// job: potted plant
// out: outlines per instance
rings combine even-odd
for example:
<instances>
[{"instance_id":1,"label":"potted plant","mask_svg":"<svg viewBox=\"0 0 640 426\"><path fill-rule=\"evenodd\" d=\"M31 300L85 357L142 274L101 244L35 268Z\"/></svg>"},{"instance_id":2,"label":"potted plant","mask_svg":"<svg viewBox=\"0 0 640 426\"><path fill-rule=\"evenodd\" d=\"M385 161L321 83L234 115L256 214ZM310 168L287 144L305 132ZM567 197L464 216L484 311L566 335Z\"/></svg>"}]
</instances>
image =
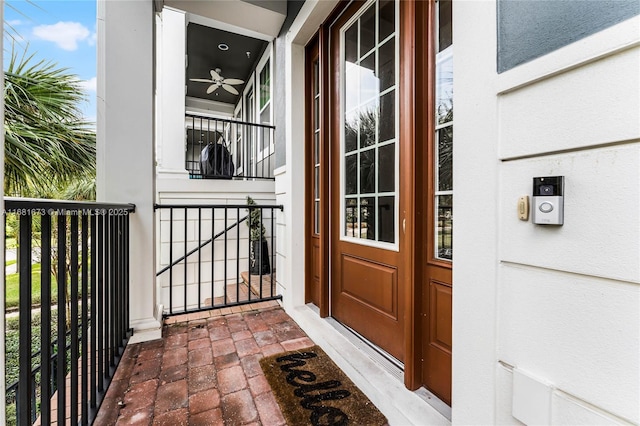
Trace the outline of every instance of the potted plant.
<instances>
[{"instance_id":1,"label":"potted plant","mask_svg":"<svg viewBox=\"0 0 640 426\"><path fill-rule=\"evenodd\" d=\"M249 218L247 224L249 228L250 248L249 258L250 274L263 275L270 273L270 267L268 245L265 228L262 222L262 209L258 208L249 208ZM247 197L247 205L252 206L257 205L251 197Z\"/></svg>"}]
</instances>

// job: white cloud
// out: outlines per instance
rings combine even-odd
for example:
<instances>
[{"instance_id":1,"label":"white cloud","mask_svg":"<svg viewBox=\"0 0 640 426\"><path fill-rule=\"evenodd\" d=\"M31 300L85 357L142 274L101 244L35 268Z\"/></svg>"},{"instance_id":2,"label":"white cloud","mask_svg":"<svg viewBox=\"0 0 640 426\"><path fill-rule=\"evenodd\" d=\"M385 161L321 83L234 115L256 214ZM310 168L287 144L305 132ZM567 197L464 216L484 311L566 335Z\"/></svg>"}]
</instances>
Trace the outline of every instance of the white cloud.
<instances>
[{"instance_id":1,"label":"white cloud","mask_svg":"<svg viewBox=\"0 0 640 426\"><path fill-rule=\"evenodd\" d=\"M61 21L52 25L42 25L34 27L33 32L34 36L40 39L53 42L61 48L65 50L72 51L78 49L78 42L89 39L91 33L85 26L77 22L65 22Z\"/></svg>"},{"instance_id":2,"label":"white cloud","mask_svg":"<svg viewBox=\"0 0 640 426\"><path fill-rule=\"evenodd\" d=\"M13 27L18 26L23 24L23 21L22 21L18 19L13 19L15 20L10 20L6 21L6 24L9 26Z\"/></svg>"},{"instance_id":3,"label":"white cloud","mask_svg":"<svg viewBox=\"0 0 640 426\"><path fill-rule=\"evenodd\" d=\"M97 79L96 77L92 77L91 79L80 82L80 86L85 90L91 92L95 92L97 88Z\"/></svg>"},{"instance_id":4,"label":"white cloud","mask_svg":"<svg viewBox=\"0 0 640 426\"><path fill-rule=\"evenodd\" d=\"M95 46L97 41L97 33L95 32L93 32L87 40L88 45L91 46Z\"/></svg>"}]
</instances>

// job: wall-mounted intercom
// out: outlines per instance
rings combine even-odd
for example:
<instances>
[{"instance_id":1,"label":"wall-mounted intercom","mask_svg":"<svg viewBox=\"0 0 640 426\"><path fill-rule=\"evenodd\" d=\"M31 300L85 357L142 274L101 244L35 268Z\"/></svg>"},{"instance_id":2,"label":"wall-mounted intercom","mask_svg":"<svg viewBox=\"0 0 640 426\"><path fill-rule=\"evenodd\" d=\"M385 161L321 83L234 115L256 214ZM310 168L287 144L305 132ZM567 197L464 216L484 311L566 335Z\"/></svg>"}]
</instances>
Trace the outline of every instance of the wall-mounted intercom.
<instances>
[{"instance_id":1,"label":"wall-mounted intercom","mask_svg":"<svg viewBox=\"0 0 640 426\"><path fill-rule=\"evenodd\" d=\"M539 177L533 178L533 191L532 220L534 224L549 225L563 225L564 213L564 176L553 176L549 177Z\"/></svg>"}]
</instances>

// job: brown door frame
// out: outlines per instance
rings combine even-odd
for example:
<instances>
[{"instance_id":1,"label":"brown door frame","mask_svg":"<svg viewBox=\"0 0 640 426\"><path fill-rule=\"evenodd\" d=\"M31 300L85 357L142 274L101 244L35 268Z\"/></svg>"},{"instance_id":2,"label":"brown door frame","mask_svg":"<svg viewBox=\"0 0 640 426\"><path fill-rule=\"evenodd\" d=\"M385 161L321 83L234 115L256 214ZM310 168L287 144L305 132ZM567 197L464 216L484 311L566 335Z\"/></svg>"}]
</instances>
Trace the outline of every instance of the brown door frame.
<instances>
[{"instance_id":1,"label":"brown door frame","mask_svg":"<svg viewBox=\"0 0 640 426\"><path fill-rule=\"evenodd\" d=\"M406 387L415 391L420 385L420 344L420 320L419 316L420 294L415 268L416 241L415 226L421 220L416 211L416 171L419 170L416 153L416 131L419 126L416 121L416 51L418 47L416 36L416 6L423 1L417 0L406 1L400 0L400 33L399 46L400 74L399 78L400 100L399 135L400 143L400 163L403 167L400 177L400 187L405 188L405 192L400 194L401 229L400 236L400 243L404 254L403 261L399 266L405 272L401 275L405 281L405 348L404 381Z\"/></svg>"},{"instance_id":2,"label":"brown door frame","mask_svg":"<svg viewBox=\"0 0 640 426\"><path fill-rule=\"evenodd\" d=\"M408 371L405 365L405 385L410 389L415 390L421 386L422 346L420 341L422 334L422 326L421 309L423 300L422 287L423 273L421 264L426 257L426 246L420 242L427 241L427 210L425 204L427 197L425 185L427 172L424 161L429 139L429 119L430 101L433 95L431 81L424 78L430 66L431 38L427 37L428 32L427 17L430 2L417 0L405 5L406 12L402 16L406 18L403 24L404 31L402 40L405 47L402 51L413 64L407 72L411 75L402 74L402 78L410 80L412 87L405 87L409 91L404 98L408 101L402 106L413 111L411 130L413 130L411 152L406 155L413 155L409 163L413 165L411 186L413 196L411 214L411 230L407 239L411 239L410 252L413 256L406 256L412 282L410 287L411 293L406 296L410 305L410 316L407 321L407 332L410 337L407 343L407 353L411 353L412 365ZM424 53L416 56L416 52ZM407 46L414 46L413 50Z\"/></svg>"}]
</instances>

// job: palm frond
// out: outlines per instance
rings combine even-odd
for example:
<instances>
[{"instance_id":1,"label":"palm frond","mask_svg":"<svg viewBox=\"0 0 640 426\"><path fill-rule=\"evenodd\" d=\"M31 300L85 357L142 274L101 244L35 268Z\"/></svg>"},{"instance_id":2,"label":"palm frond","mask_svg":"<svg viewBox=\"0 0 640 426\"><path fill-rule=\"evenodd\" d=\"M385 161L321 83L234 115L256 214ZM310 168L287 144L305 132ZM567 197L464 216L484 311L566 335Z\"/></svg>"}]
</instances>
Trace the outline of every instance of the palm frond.
<instances>
[{"instance_id":1,"label":"palm frond","mask_svg":"<svg viewBox=\"0 0 640 426\"><path fill-rule=\"evenodd\" d=\"M13 195L20 195L32 187L49 188L60 183L69 182L81 176L95 174L95 160L96 156L95 133L83 118L78 105L86 99L77 76L51 62L34 60L34 56L26 53L19 55L13 50L5 74L4 94L5 100L5 193Z\"/></svg>"}]
</instances>

